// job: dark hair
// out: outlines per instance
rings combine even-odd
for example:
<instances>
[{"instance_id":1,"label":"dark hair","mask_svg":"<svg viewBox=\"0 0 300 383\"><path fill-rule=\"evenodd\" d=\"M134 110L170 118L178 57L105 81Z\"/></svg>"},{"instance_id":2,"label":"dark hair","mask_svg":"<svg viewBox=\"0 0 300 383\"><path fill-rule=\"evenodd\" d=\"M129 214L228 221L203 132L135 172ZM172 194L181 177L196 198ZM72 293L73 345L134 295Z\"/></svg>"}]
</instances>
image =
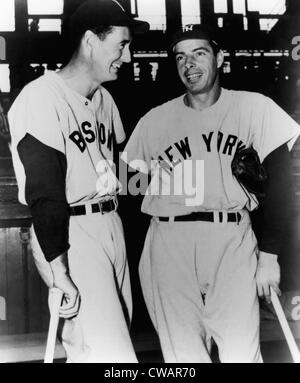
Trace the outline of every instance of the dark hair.
<instances>
[{"instance_id":1,"label":"dark hair","mask_svg":"<svg viewBox=\"0 0 300 383\"><path fill-rule=\"evenodd\" d=\"M100 39L100 40L104 40L108 34L109 34L114 30L114 26L105 26L101 25L103 26L99 26L93 29L90 30L97 35Z\"/></svg>"}]
</instances>

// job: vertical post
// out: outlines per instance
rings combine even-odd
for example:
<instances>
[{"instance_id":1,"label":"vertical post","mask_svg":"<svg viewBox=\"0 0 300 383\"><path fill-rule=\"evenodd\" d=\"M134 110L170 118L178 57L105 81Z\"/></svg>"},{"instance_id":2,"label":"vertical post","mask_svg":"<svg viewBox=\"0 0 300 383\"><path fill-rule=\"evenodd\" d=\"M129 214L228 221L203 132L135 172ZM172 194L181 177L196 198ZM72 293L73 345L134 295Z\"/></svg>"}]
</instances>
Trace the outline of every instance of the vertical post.
<instances>
[{"instance_id":1,"label":"vertical post","mask_svg":"<svg viewBox=\"0 0 300 383\"><path fill-rule=\"evenodd\" d=\"M202 1L204 0L199 0L200 4L200 15L201 23L208 24L215 28L216 25L216 19L214 9L214 0L208 0Z\"/></svg>"},{"instance_id":2,"label":"vertical post","mask_svg":"<svg viewBox=\"0 0 300 383\"><path fill-rule=\"evenodd\" d=\"M28 62L29 43L28 40L28 11L27 0L14 0L15 12L15 27L16 43L17 49L14 49L11 54L10 61L10 81L11 91L14 98L25 83L24 76L20 75L22 70Z\"/></svg>"},{"instance_id":3,"label":"vertical post","mask_svg":"<svg viewBox=\"0 0 300 383\"><path fill-rule=\"evenodd\" d=\"M27 0L15 0L14 5L15 3L15 31L20 33L27 32L28 30L28 9Z\"/></svg>"},{"instance_id":4,"label":"vertical post","mask_svg":"<svg viewBox=\"0 0 300 383\"><path fill-rule=\"evenodd\" d=\"M228 12L228 14L231 14L232 16L233 12L233 0L227 0Z\"/></svg>"},{"instance_id":5,"label":"vertical post","mask_svg":"<svg viewBox=\"0 0 300 383\"><path fill-rule=\"evenodd\" d=\"M182 21L181 4L181 0L165 0L167 27L167 29L168 33L172 33L182 27Z\"/></svg>"}]
</instances>

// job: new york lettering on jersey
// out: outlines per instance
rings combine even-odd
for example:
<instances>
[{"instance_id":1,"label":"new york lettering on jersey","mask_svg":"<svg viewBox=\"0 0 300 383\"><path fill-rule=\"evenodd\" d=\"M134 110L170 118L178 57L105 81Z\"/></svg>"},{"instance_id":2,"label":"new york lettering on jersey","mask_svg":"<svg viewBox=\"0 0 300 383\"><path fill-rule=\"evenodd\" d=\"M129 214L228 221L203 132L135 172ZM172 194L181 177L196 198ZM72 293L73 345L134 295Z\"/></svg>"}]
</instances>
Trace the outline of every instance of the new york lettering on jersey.
<instances>
[{"instance_id":1,"label":"new york lettering on jersey","mask_svg":"<svg viewBox=\"0 0 300 383\"><path fill-rule=\"evenodd\" d=\"M203 201L197 197L194 208L186 205L186 194L177 195L157 195L158 186L153 186L154 193L149 193L145 196L142 207L142 211L155 216L163 213L167 215L187 214L192 211L218 209L240 209L248 203L251 204L250 210L255 207L255 202L248 197L233 177L231 169L231 163L236 151L249 147L254 144L254 137L252 133L255 129L257 122L253 117L252 109L247 113L245 118L241 119L239 111L240 103L235 107L231 109L227 91L224 91L217 103L210 108L203 112L193 110L185 105L182 96L172 102L168 102L160 108L155 108L142 118L137 129L125 151L129 148L127 161L142 159L148 163L150 159L158 163L163 172L156 166L151 172L153 181L162 185L166 185L166 189L174 184L174 189L178 180L184 184L191 185L190 189L200 188L204 197ZM181 181L178 177L181 171L183 175ZM144 144L142 147L138 145L141 139ZM222 114L216 113L217 109L222 111ZM186 179L188 173L192 180ZM155 129L155 125L159 125L160 129ZM202 165L195 163L202 161ZM235 119L239 123L234 123Z\"/></svg>"},{"instance_id":2,"label":"new york lettering on jersey","mask_svg":"<svg viewBox=\"0 0 300 383\"><path fill-rule=\"evenodd\" d=\"M216 132L212 131L207 134L202 134L202 140L205 145L202 147L204 148L203 153L205 152L211 153L212 151L216 151L225 155L233 156L236 150L238 151L244 149L246 146L241 139L240 141L237 135L230 134L225 134L222 132ZM173 168L177 165L183 161L194 157L192 151L190 144L191 138L188 136L174 143L169 146L159 155L157 159L161 167L168 173L172 172ZM213 137L217 137L215 146L213 143Z\"/></svg>"}]
</instances>

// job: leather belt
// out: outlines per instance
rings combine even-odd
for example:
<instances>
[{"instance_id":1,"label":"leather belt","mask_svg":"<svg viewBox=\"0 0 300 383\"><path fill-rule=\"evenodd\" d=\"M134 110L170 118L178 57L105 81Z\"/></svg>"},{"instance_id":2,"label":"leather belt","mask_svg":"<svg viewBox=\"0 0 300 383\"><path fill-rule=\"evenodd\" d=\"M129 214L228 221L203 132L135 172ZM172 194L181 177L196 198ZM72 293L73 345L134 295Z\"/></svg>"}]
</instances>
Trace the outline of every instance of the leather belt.
<instances>
[{"instance_id":1,"label":"leather belt","mask_svg":"<svg viewBox=\"0 0 300 383\"><path fill-rule=\"evenodd\" d=\"M194 212L192 213L187 215L171 217L158 217L159 220L164 222L177 221L197 221L218 222L225 222L224 218L224 214L228 215L227 216L227 222L235 222L239 223L240 222L242 217L240 213L236 212L229 213L223 212L217 212L219 220L215 220L215 216L213 212Z\"/></svg>"},{"instance_id":2,"label":"leather belt","mask_svg":"<svg viewBox=\"0 0 300 383\"><path fill-rule=\"evenodd\" d=\"M81 215L85 215L91 213L102 213L102 214L110 212L114 210L116 210L116 203L112 200L107 200L109 201L105 201L92 204L88 205L81 205L70 207L70 215L75 216Z\"/></svg>"}]
</instances>

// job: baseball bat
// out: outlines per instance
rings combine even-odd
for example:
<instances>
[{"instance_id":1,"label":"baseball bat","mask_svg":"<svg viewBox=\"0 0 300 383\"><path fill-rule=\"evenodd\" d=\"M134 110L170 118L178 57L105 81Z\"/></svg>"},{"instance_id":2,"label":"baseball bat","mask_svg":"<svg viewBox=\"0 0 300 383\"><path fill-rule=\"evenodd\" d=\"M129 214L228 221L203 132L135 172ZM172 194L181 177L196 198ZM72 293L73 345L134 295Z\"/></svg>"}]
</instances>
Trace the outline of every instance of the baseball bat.
<instances>
[{"instance_id":1,"label":"baseball bat","mask_svg":"<svg viewBox=\"0 0 300 383\"><path fill-rule=\"evenodd\" d=\"M300 353L293 335L291 331L286 318L280 302L278 297L272 287L271 288L271 299L272 303L280 324L286 340L293 359L294 363L300 363Z\"/></svg>"},{"instance_id":2,"label":"baseball bat","mask_svg":"<svg viewBox=\"0 0 300 383\"><path fill-rule=\"evenodd\" d=\"M61 304L63 293L60 289L56 288L51 288L50 293L50 320L48 332L46 350L44 359L44 363L53 363L53 359L54 355L56 340L57 331L59 319L59 311Z\"/></svg>"}]
</instances>

